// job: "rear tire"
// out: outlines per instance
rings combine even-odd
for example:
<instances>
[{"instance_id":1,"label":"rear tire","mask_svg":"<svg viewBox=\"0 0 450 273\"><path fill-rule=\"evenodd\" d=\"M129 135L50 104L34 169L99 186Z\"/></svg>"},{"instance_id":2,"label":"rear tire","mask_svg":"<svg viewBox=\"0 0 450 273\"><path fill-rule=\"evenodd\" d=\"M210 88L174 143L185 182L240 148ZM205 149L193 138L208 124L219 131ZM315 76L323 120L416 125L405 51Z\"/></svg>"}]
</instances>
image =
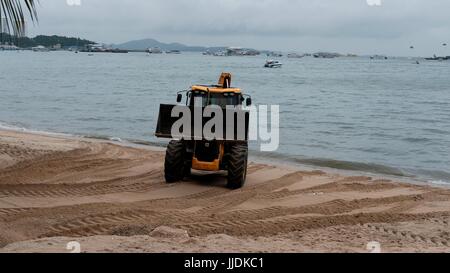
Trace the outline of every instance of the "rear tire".
<instances>
[{"instance_id":1,"label":"rear tire","mask_svg":"<svg viewBox=\"0 0 450 273\"><path fill-rule=\"evenodd\" d=\"M165 160L165 179L167 183L174 183L180 181L184 178L185 174L185 159L186 149L183 141L170 141L169 145L167 146Z\"/></svg>"},{"instance_id":2,"label":"rear tire","mask_svg":"<svg viewBox=\"0 0 450 273\"><path fill-rule=\"evenodd\" d=\"M247 172L248 150L248 143L237 143L230 146L229 152L228 163L228 182L227 187L230 189L238 189L243 187L245 183Z\"/></svg>"}]
</instances>

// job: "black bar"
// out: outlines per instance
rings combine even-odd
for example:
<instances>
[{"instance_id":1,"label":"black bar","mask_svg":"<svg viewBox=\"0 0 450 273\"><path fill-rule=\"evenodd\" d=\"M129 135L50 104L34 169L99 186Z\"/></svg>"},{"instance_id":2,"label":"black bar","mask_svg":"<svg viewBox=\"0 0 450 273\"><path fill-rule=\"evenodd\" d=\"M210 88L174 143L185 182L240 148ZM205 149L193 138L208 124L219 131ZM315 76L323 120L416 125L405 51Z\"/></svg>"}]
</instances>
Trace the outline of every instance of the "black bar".
<instances>
[{"instance_id":1,"label":"black bar","mask_svg":"<svg viewBox=\"0 0 450 273\"><path fill-rule=\"evenodd\" d=\"M224 124L223 133L224 138L219 138L215 140L240 141L248 141L249 123L249 119L250 115L249 111L243 110L236 110L234 117L234 134L232 138L227 138L227 127L226 129L227 120L226 109L223 109L223 126ZM171 133L172 127L175 122L181 118L177 117L173 117L171 116L173 108L177 105L171 105L162 104L160 107L157 126L155 134L157 137L164 138L174 138ZM245 139L238 139L238 130L237 117L241 114L245 115ZM194 125L195 127L194 112L197 108L190 106L177 106L185 108L190 110L191 116L191 135L185 135L184 138L189 138L194 139L195 136ZM202 117L202 132L205 125L211 118ZM203 114L204 107L201 110Z\"/></svg>"},{"instance_id":2,"label":"black bar","mask_svg":"<svg viewBox=\"0 0 450 273\"><path fill-rule=\"evenodd\" d=\"M444 265L441 269L445 269L449 256L444 254L0 254L0 258L5 271L9 268L19 272L28 267L31 271L24 272L40 272L39 268L46 272L85 272L97 269L102 273L111 270L119 272L322 272L328 269L332 272L387 272L389 268L396 268L392 265L398 265L401 272L407 272L411 270L417 270L422 266L426 267L426 272L431 271L433 266ZM210 260L216 260L218 265L215 269L210 266L196 267L187 266L192 264L192 260L200 262ZM235 265L236 260L242 266L230 268L230 258Z\"/></svg>"}]
</instances>

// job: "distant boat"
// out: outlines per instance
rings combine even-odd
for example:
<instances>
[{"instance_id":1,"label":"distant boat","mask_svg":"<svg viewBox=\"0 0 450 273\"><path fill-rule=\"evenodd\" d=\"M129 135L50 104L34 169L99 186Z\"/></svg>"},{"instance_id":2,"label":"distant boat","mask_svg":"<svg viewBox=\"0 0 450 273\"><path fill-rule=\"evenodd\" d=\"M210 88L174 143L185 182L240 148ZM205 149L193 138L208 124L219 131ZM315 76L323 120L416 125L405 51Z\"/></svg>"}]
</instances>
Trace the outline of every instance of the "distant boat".
<instances>
[{"instance_id":1,"label":"distant boat","mask_svg":"<svg viewBox=\"0 0 450 273\"><path fill-rule=\"evenodd\" d=\"M117 49L118 48L114 49L111 49L106 52L115 53L129 53L129 51L127 50L121 49Z\"/></svg>"},{"instance_id":2,"label":"distant boat","mask_svg":"<svg viewBox=\"0 0 450 273\"><path fill-rule=\"evenodd\" d=\"M266 61L266 62L264 66L266 68L281 68L283 64L281 62L273 60L270 60Z\"/></svg>"},{"instance_id":3,"label":"distant boat","mask_svg":"<svg viewBox=\"0 0 450 273\"><path fill-rule=\"evenodd\" d=\"M223 51L220 51L213 53L213 56L218 56L222 57L227 55L227 53Z\"/></svg>"},{"instance_id":4,"label":"distant boat","mask_svg":"<svg viewBox=\"0 0 450 273\"><path fill-rule=\"evenodd\" d=\"M276 58L280 57L283 57L283 54L278 52L269 52L268 54L267 52L267 57L278 57Z\"/></svg>"},{"instance_id":5,"label":"distant boat","mask_svg":"<svg viewBox=\"0 0 450 273\"><path fill-rule=\"evenodd\" d=\"M164 52L167 54L181 54L180 50L170 50L168 51Z\"/></svg>"},{"instance_id":6,"label":"distant boat","mask_svg":"<svg viewBox=\"0 0 450 273\"><path fill-rule=\"evenodd\" d=\"M320 52L319 52L312 55L314 56L312 57L317 58L324 58L329 59L339 57L341 57L341 54L336 53Z\"/></svg>"},{"instance_id":7,"label":"distant boat","mask_svg":"<svg viewBox=\"0 0 450 273\"><path fill-rule=\"evenodd\" d=\"M34 47L32 47L32 50L35 52L47 52L51 51L47 48L41 45L38 46Z\"/></svg>"},{"instance_id":8,"label":"distant boat","mask_svg":"<svg viewBox=\"0 0 450 273\"><path fill-rule=\"evenodd\" d=\"M431 58L425 58L426 60L437 61L441 61L450 60L450 56L437 56L435 55Z\"/></svg>"},{"instance_id":9,"label":"distant boat","mask_svg":"<svg viewBox=\"0 0 450 273\"><path fill-rule=\"evenodd\" d=\"M290 53L286 56L289 58L301 58L305 57L305 54Z\"/></svg>"},{"instance_id":10,"label":"distant boat","mask_svg":"<svg viewBox=\"0 0 450 273\"><path fill-rule=\"evenodd\" d=\"M388 57L383 55L374 55L369 57L371 58L369 59L376 60L388 60Z\"/></svg>"},{"instance_id":11,"label":"distant boat","mask_svg":"<svg viewBox=\"0 0 450 273\"><path fill-rule=\"evenodd\" d=\"M158 47L155 47L147 49L147 52L151 54L161 54L164 52Z\"/></svg>"},{"instance_id":12,"label":"distant boat","mask_svg":"<svg viewBox=\"0 0 450 273\"><path fill-rule=\"evenodd\" d=\"M129 51L127 50L115 48L109 48L104 45L96 44L89 44L91 45L86 45L85 48L82 49L81 52L86 53L128 53Z\"/></svg>"}]
</instances>

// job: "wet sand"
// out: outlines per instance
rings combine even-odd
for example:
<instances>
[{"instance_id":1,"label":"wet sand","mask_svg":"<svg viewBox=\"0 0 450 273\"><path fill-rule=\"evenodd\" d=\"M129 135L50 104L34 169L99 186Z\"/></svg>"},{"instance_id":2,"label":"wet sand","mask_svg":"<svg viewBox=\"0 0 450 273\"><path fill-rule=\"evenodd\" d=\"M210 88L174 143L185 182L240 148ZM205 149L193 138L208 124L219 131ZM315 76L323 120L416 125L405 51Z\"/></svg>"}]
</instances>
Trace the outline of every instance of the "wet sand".
<instances>
[{"instance_id":1,"label":"wet sand","mask_svg":"<svg viewBox=\"0 0 450 273\"><path fill-rule=\"evenodd\" d=\"M160 148L123 146L104 141L6 131L0 131L0 252L68 252L65 245L71 241L79 241L83 252L368 252L367 244L373 241L380 242L383 252L450 252L450 190L442 188L399 182L367 176L357 176L306 170L291 166L274 166L251 162L246 187L233 192L225 188L226 177L222 174L195 174L185 181L170 185L164 183L163 172L164 151Z\"/></svg>"}]
</instances>

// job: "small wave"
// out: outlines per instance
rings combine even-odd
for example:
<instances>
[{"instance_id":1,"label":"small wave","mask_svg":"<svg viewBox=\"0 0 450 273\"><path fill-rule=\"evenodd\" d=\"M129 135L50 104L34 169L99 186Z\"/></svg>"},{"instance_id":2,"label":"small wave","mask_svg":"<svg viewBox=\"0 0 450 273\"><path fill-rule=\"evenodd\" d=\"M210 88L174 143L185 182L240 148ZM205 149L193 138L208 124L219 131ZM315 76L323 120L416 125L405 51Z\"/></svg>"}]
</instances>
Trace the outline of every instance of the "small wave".
<instances>
[{"instance_id":1,"label":"small wave","mask_svg":"<svg viewBox=\"0 0 450 273\"><path fill-rule=\"evenodd\" d=\"M8 124L1 122L0 123L0 129L4 130L13 131L21 131L23 132L27 130L26 128L19 126Z\"/></svg>"},{"instance_id":2,"label":"small wave","mask_svg":"<svg viewBox=\"0 0 450 273\"><path fill-rule=\"evenodd\" d=\"M351 171L357 171L375 174L379 174L386 175L402 177L412 177L410 175L401 170L401 169L384 165L372 163L355 162L330 159L318 158L306 158L294 156L289 156L277 153L265 153L254 151L252 153L261 158L277 159L283 161L294 162L303 165L318 167L328 168L340 170Z\"/></svg>"},{"instance_id":3,"label":"small wave","mask_svg":"<svg viewBox=\"0 0 450 273\"><path fill-rule=\"evenodd\" d=\"M416 169L414 170L410 170L410 172L415 174L420 177L424 177L429 183L441 185L450 185L450 174L448 171L438 170L434 170Z\"/></svg>"},{"instance_id":4,"label":"small wave","mask_svg":"<svg viewBox=\"0 0 450 273\"><path fill-rule=\"evenodd\" d=\"M167 143L162 142L150 141L131 139L125 139L118 137L114 137L102 135L84 135L81 137L89 139L102 140L108 141L119 142L124 144L128 143L132 144L150 146L160 147L164 147L164 149L167 145Z\"/></svg>"},{"instance_id":5,"label":"small wave","mask_svg":"<svg viewBox=\"0 0 450 273\"><path fill-rule=\"evenodd\" d=\"M428 138L419 138L409 137L407 138L402 139L407 142L414 143L420 143L429 142L432 140Z\"/></svg>"},{"instance_id":6,"label":"small wave","mask_svg":"<svg viewBox=\"0 0 450 273\"><path fill-rule=\"evenodd\" d=\"M30 129L23 125L19 124L15 125L2 122L0 122L0 130L4 130L8 131L19 132L32 133L45 135L52 136L65 136L69 137L74 135L71 134L46 131L42 130Z\"/></svg>"},{"instance_id":7,"label":"small wave","mask_svg":"<svg viewBox=\"0 0 450 273\"><path fill-rule=\"evenodd\" d=\"M439 134L447 135L450 134L450 131L448 131L440 129L435 129L432 128L428 129L424 129L422 130L430 133Z\"/></svg>"},{"instance_id":8,"label":"small wave","mask_svg":"<svg viewBox=\"0 0 450 273\"><path fill-rule=\"evenodd\" d=\"M397 168L387 166L378 164L357 162L343 161L327 159L295 159L295 161L304 164L316 166L344 170L355 171L359 171L372 173L404 177L407 175L403 171Z\"/></svg>"},{"instance_id":9,"label":"small wave","mask_svg":"<svg viewBox=\"0 0 450 273\"><path fill-rule=\"evenodd\" d=\"M134 144L141 145L150 146L161 147L165 148L167 145L167 143L161 142L152 141L134 140L127 140L130 142Z\"/></svg>"},{"instance_id":10,"label":"small wave","mask_svg":"<svg viewBox=\"0 0 450 273\"><path fill-rule=\"evenodd\" d=\"M119 137L114 137L103 135L99 135L93 134L95 135L82 135L83 138L91 139L102 140L118 142L123 142L123 140Z\"/></svg>"},{"instance_id":11,"label":"small wave","mask_svg":"<svg viewBox=\"0 0 450 273\"><path fill-rule=\"evenodd\" d=\"M88 117L85 117L81 118L76 119L79 121L86 122L90 122L101 121L101 119L100 118Z\"/></svg>"},{"instance_id":12,"label":"small wave","mask_svg":"<svg viewBox=\"0 0 450 273\"><path fill-rule=\"evenodd\" d=\"M439 185L450 186L450 182L445 181L441 180L432 180L428 182L432 184Z\"/></svg>"}]
</instances>

